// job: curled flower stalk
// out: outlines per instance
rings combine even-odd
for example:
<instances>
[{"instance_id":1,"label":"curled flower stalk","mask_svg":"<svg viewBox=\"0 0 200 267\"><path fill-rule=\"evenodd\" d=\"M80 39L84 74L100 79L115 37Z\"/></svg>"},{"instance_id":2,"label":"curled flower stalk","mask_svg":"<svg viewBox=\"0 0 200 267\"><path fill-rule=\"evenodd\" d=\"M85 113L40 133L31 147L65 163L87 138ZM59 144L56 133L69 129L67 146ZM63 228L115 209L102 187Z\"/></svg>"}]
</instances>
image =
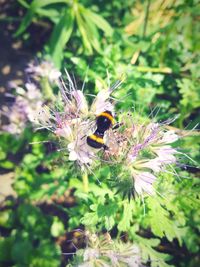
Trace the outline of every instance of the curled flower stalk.
<instances>
[{"instance_id":1,"label":"curled flower stalk","mask_svg":"<svg viewBox=\"0 0 200 267\"><path fill-rule=\"evenodd\" d=\"M123 195L134 196L134 194L142 195L144 194L153 195L155 192L154 184L158 177L160 172L164 172L170 165L176 163L176 155L177 151L172 147L172 143L178 140L178 135L171 131L167 130L166 124L162 124L149 122L140 122L134 119L134 117L127 116L123 117L124 125L124 129L117 131L110 139L110 149L107 153L107 157L112 157L120 167L120 171L113 180L114 186L118 188L118 191L122 191Z\"/></svg>"},{"instance_id":2,"label":"curled flower stalk","mask_svg":"<svg viewBox=\"0 0 200 267\"><path fill-rule=\"evenodd\" d=\"M116 267L141 267L143 266L141 262L140 250L138 246L134 244L128 243L124 243L121 241L116 240L112 240L109 233L99 235L86 231L87 244L85 249L79 250L77 251L76 256L73 261L73 266L82 267L88 267L103 266L107 267L111 266Z\"/></svg>"}]
</instances>

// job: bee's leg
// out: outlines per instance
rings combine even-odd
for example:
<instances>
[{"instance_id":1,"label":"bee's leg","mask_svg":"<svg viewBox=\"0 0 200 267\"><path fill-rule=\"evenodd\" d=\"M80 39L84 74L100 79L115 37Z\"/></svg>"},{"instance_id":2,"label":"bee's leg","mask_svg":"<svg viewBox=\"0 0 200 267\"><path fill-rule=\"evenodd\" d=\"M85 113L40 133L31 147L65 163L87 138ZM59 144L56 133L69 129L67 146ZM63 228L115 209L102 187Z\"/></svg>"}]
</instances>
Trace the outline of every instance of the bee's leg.
<instances>
[{"instance_id":1,"label":"bee's leg","mask_svg":"<svg viewBox=\"0 0 200 267\"><path fill-rule=\"evenodd\" d=\"M104 144L103 147L104 151L109 150L109 147Z\"/></svg>"},{"instance_id":2,"label":"bee's leg","mask_svg":"<svg viewBox=\"0 0 200 267\"><path fill-rule=\"evenodd\" d=\"M123 123L119 123L119 122L115 124L112 128L112 130L113 130L117 129L123 125Z\"/></svg>"},{"instance_id":3,"label":"bee's leg","mask_svg":"<svg viewBox=\"0 0 200 267\"><path fill-rule=\"evenodd\" d=\"M81 137L81 141L82 140L87 136L85 135Z\"/></svg>"}]
</instances>

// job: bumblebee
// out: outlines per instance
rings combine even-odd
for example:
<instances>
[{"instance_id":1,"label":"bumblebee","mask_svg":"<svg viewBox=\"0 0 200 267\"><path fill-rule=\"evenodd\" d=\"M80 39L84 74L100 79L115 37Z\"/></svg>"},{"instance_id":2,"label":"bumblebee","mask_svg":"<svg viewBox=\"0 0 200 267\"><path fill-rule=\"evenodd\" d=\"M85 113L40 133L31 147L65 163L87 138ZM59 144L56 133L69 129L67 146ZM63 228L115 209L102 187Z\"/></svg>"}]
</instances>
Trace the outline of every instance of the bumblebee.
<instances>
[{"instance_id":1,"label":"bumblebee","mask_svg":"<svg viewBox=\"0 0 200 267\"><path fill-rule=\"evenodd\" d=\"M114 122L114 118L111 112L109 111L104 111L97 116L96 122L97 128L95 132L91 135L87 137L87 144L92 147L98 149L102 148L107 148L104 142L103 138L105 133L109 128L113 126Z\"/></svg>"}]
</instances>

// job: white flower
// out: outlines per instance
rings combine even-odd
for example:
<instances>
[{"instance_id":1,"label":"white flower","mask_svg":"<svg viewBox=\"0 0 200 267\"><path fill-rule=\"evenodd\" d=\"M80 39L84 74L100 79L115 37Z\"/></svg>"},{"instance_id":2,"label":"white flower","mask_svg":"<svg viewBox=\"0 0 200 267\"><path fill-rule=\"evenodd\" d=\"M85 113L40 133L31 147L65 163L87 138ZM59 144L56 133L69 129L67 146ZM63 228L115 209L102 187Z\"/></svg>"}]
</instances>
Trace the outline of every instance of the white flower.
<instances>
[{"instance_id":1,"label":"white flower","mask_svg":"<svg viewBox=\"0 0 200 267\"><path fill-rule=\"evenodd\" d=\"M62 137L68 139L69 137L69 140L72 135L72 130L70 126L66 124L65 125L61 125L63 126L57 128L55 131L56 136Z\"/></svg>"},{"instance_id":2,"label":"white flower","mask_svg":"<svg viewBox=\"0 0 200 267\"><path fill-rule=\"evenodd\" d=\"M127 156L127 158L128 162L133 163L137 158L138 154L142 149L144 146L145 145L138 143L140 144L137 144L131 148Z\"/></svg>"},{"instance_id":3,"label":"white flower","mask_svg":"<svg viewBox=\"0 0 200 267\"><path fill-rule=\"evenodd\" d=\"M106 110L110 111L110 112L114 113L114 108L113 104L109 101L109 99L111 92L109 89L103 89L105 90L101 90L97 95L94 101L93 102L91 109L91 113L92 112L96 115L97 115Z\"/></svg>"},{"instance_id":4,"label":"white flower","mask_svg":"<svg viewBox=\"0 0 200 267\"><path fill-rule=\"evenodd\" d=\"M37 99L41 100L42 98L41 92L39 90L35 84L31 83L27 83L25 84L26 92L25 90L26 94L25 92L27 98L30 100L35 99L33 100Z\"/></svg>"},{"instance_id":5,"label":"white flower","mask_svg":"<svg viewBox=\"0 0 200 267\"><path fill-rule=\"evenodd\" d=\"M94 155L93 151L90 148L87 144L86 142L86 138L82 139L81 138L77 138L77 140L73 142L68 144L69 156L69 160L72 161L78 161L81 165L90 164L92 163Z\"/></svg>"},{"instance_id":6,"label":"white flower","mask_svg":"<svg viewBox=\"0 0 200 267\"><path fill-rule=\"evenodd\" d=\"M83 168L89 168L93 162L99 150L92 147L87 144L87 137L95 132L97 128L96 123L96 115L98 115L102 112L109 110L110 111L114 111L114 106L110 100L111 89L104 90L100 91L90 107L83 93L81 90L77 90L75 85L69 75L66 70L67 81L60 80L58 84L60 88L60 92L63 100L55 104L61 107L59 111L55 111L53 108L49 109L45 107L43 112L39 112L43 114L40 121L40 114L38 117L39 124L45 128L49 129L52 132L58 137L62 138L62 143L68 152L70 161L76 161Z\"/></svg>"},{"instance_id":7,"label":"white flower","mask_svg":"<svg viewBox=\"0 0 200 267\"><path fill-rule=\"evenodd\" d=\"M156 173L161 171L162 169L162 160L158 157L156 157L156 158L144 161L144 162L139 163L139 166L142 168L148 168L152 170L152 171Z\"/></svg>"},{"instance_id":8,"label":"white flower","mask_svg":"<svg viewBox=\"0 0 200 267\"><path fill-rule=\"evenodd\" d=\"M117 264L119 264L118 254L114 251L108 251L108 255L106 255L110 258L112 265L113 266L117 266Z\"/></svg>"},{"instance_id":9,"label":"white flower","mask_svg":"<svg viewBox=\"0 0 200 267\"><path fill-rule=\"evenodd\" d=\"M22 134L20 133L24 130L25 126L25 122L23 121L18 121L18 123L12 122L11 122L7 125L3 125L2 128L2 130L7 132L11 134L17 134L15 135Z\"/></svg>"},{"instance_id":10,"label":"white flower","mask_svg":"<svg viewBox=\"0 0 200 267\"><path fill-rule=\"evenodd\" d=\"M52 62L48 61L43 61L42 63L38 65L31 63L29 64L27 69L26 70L27 72L32 74L37 79L39 77L46 77L48 78L50 82L55 83L57 82L61 75L61 72L57 69L54 66Z\"/></svg>"},{"instance_id":11,"label":"white flower","mask_svg":"<svg viewBox=\"0 0 200 267\"><path fill-rule=\"evenodd\" d=\"M122 266L135 267L142 267L141 263L140 250L138 246L134 244L120 242L116 240L112 240L110 235L108 233L103 235L95 235L95 239L92 238L92 234L88 235L88 245L86 249L80 251L79 255L81 255L83 259L83 263L80 264L79 267L93 267L98 266L107 267L111 266L116 267Z\"/></svg>"},{"instance_id":12,"label":"white flower","mask_svg":"<svg viewBox=\"0 0 200 267\"><path fill-rule=\"evenodd\" d=\"M25 85L25 89L20 87L16 87L16 91L17 95L15 98L15 102L13 104L9 110L8 108L5 113L9 120L9 124L2 127L2 129L11 133L12 134L20 134L24 129L25 128L28 121L33 122L38 113L41 109L42 103L42 95L36 86L32 83L26 83Z\"/></svg>"},{"instance_id":13,"label":"white flower","mask_svg":"<svg viewBox=\"0 0 200 267\"><path fill-rule=\"evenodd\" d=\"M130 267L139 267L141 266L141 262L140 251L139 247L135 245L131 245L131 246L129 245L124 252L125 255L124 256L122 251L120 259L123 263L127 263L127 266ZM129 256L126 255L129 254Z\"/></svg>"},{"instance_id":14,"label":"white flower","mask_svg":"<svg viewBox=\"0 0 200 267\"><path fill-rule=\"evenodd\" d=\"M179 137L178 136L173 130L169 130L171 131L164 132L162 139L159 141L162 143L169 144L167 143L172 143L178 140Z\"/></svg>"},{"instance_id":15,"label":"white flower","mask_svg":"<svg viewBox=\"0 0 200 267\"><path fill-rule=\"evenodd\" d=\"M88 113L88 107L87 102L84 95L83 96L83 92L79 90L76 90L72 91L72 96L75 98L77 107L77 112L81 112L85 114L86 116Z\"/></svg>"},{"instance_id":16,"label":"white flower","mask_svg":"<svg viewBox=\"0 0 200 267\"><path fill-rule=\"evenodd\" d=\"M83 257L84 261L88 261L96 259L100 257L100 253L99 249L89 248L87 248L84 253Z\"/></svg>"},{"instance_id":17,"label":"white flower","mask_svg":"<svg viewBox=\"0 0 200 267\"><path fill-rule=\"evenodd\" d=\"M148 172L140 172L142 173L134 174L133 173L134 183L134 187L137 194L140 195L144 193L146 193L150 195L154 194L154 190L153 183L155 182L156 178L154 175Z\"/></svg>"},{"instance_id":18,"label":"white flower","mask_svg":"<svg viewBox=\"0 0 200 267\"><path fill-rule=\"evenodd\" d=\"M164 164L166 165L167 164L171 164L176 162L176 157L174 155L176 152L176 150L170 146L169 145L165 145L165 146L158 147L154 147L153 150L157 155L158 156L160 161Z\"/></svg>"}]
</instances>

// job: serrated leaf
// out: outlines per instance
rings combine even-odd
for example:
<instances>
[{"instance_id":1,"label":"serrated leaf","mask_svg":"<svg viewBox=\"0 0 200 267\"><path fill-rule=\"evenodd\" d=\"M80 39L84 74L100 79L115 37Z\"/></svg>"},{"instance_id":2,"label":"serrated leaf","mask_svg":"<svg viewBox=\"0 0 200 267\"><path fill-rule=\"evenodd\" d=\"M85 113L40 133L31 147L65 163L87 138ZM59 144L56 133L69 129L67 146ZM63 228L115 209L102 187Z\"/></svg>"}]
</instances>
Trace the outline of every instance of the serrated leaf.
<instances>
[{"instance_id":1,"label":"serrated leaf","mask_svg":"<svg viewBox=\"0 0 200 267\"><path fill-rule=\"evenodd\" d=\"M133 219L133 205L130 203L125 203L124 205L124 209L122 219L119 223L117 227L118 227L119 231L126 231L130 228L132 217Z\"/></svg>"},{"instance_id":2,"label":"serrated leaf","mask_svg":"<svg viewBox=\"0 0 200 267\"><path fill-rule=\"evenodd\" d=\"M89 226L96 225L98 221L98 217L96 213L97 212L88 212L88 214L87 212L81 220L81 223L86 226Z\"/></svg>"},{"instance_id":3,"label":"serrated leaf","mask_svg":"<svg viewBox=\"0 0 200 267\"><path fill-rule=\"evenodd\" d=\"M166 267L173 266L168 264L164 261L166 261L170 259L170 256L167 254L161 253L157 251L154 249L160 242L160 240L158 239L152 239L143 238L139 236L135 236L136 241L137 239L138 244L141 249L142 258L144 262L149 262L151 263L151 267Z\"/></svg>"},{"instance_id":4,"label":"serrated leaf","mask_svg":"<svg viewBox=\"0 0 200 267\"><path fill-rule=\"evenodd\" d=\"M147 201L149 209L148 213L145 219L146 224L150 225L152 232L157 236L161 237L161 238L165 236L169 241L171 241L175 238L179 239L180 246L182 242L181 240L183 239L181 238L185 233L185 232L184 228L181 228L177 226L177 222L173 220L170 216L169 211L164 208L161 204L160 205L159 198L152 197L154 198L149 198Z\"/></svg>"}]
</instances>

